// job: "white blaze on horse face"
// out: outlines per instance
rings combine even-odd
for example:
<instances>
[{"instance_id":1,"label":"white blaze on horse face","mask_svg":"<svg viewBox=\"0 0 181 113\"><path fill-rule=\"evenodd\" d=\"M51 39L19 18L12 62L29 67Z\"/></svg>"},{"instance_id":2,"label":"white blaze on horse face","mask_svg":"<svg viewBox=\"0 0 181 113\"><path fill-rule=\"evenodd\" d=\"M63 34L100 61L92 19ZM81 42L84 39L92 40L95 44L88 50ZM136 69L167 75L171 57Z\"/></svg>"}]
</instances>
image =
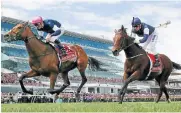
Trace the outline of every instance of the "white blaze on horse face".
<instances>
[{"instance_id":1,"label":"white blaze on horse face","mask_svg":"<svg viewBox=\"0 0 181 113\"><path fill-rule=\"evenodd\" d=\"M118 33L118 31L115 35L114 40L114 49L117 50L119 49L120 41L119 42L120 37Z\"/></svg>"}]
</instances>

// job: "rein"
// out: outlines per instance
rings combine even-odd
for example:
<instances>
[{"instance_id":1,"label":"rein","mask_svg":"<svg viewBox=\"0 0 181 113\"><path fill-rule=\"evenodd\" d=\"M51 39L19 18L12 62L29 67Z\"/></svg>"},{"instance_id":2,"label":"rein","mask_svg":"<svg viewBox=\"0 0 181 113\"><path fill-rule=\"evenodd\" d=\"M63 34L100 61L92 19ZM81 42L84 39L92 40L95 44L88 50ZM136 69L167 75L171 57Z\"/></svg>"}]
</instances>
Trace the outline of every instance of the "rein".
<instances>
[{"instance_id":1,"label":"rein","mask_svg":"<svg viewBox=\"0 0 181 113\"><path fill-rule=\"evenodd\" d=\"M122 42L124 47L124 45L126 38L127 37L122 37L125 39L121 42L120 46L121 46L122 49L119 50L118 52L119 52L128 48L134 44L134 42L123 48L122 47L121 44L122 46ZM140 54L136 55L125 59L132 59L143 55L144 54Z\"/></svg>"}]
</instances>

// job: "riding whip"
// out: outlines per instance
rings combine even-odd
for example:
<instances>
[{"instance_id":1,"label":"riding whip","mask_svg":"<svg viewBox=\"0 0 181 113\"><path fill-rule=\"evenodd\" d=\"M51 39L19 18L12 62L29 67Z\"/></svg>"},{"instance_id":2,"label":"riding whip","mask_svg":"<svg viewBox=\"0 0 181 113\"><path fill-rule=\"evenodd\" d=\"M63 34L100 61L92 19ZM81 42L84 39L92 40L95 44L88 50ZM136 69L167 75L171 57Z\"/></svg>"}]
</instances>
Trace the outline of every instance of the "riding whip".
<instances>
[{"instance_id":1,"label":"riding whip","mask_svg":"<svg viewBox=\"0 0 181 113\"><path fill-rule=\"evenodd\" d=\"M165 27L166 29L167 25L171 24L171 21L169 19L166 23L160 24L158 24L160 25L154 28L156 28Z\"/></svg>"},{"instance_id":2,"label":"riding whip","mask_svg":"<svg viewBox=\"0 0 181 113\"><path fill-rule=\"evenodd\" d=\"M130 35L132 38L132 34L133 26L131 30L131 35ZM132 22L133 25L134 20L134 16Z\"/></svg>"}]
</instances>

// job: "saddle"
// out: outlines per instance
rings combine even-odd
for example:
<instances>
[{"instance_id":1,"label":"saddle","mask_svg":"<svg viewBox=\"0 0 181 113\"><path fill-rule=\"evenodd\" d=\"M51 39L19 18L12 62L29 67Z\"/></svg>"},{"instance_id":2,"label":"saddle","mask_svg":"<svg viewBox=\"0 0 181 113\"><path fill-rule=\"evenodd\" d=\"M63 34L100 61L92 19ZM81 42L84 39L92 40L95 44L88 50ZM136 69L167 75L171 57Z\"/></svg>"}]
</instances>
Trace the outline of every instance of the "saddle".
<instances>
[{"instance_id":1,"label":"saddle","mask_svg":"<svg viewBox=\"0 0 181 113\"><path fill-rule=\"evenodd\" d=\"M150 60L151 68L151 72L158 72L162 71L163 65L162 64L162 60L161 62L160 56L158 56L158 60L160 64L159 66L155 67L154 64L156 63L156 59L154 54L148 53L148 56Z\"/></svg>"},{"instance_id":2,"label":"saddle","mask_svg":"<svg viewBox=\"0 0 181 113\"><path fill-rule=\"evenodd\" d=\"M66 44L64 44L62 45L64 49L66 54L63 54L62 51L64 50L60 50L59 47L55 46L55 49L58 55L59 59L62 63L67 61L71 61L75 62L77 58L76 52L70 48L70 45Z\"/></svg>"},{"instance_id":3,"label":"saddle","mask_svg":"<svg viewBox=\"0 0 181 113\"><path fill-rule=\"evenodd\" d=\"M149 71L145 78L145 80L149 80L153 79L153 77L162 73L163 67L162 62L160 58L160 56L158 56L158 61L159 59L160 65L158 66L154 66L154 65L156 61L155 55L148 53L147 54L150 61L150 66Z\"/></svg>"}]
</instances>

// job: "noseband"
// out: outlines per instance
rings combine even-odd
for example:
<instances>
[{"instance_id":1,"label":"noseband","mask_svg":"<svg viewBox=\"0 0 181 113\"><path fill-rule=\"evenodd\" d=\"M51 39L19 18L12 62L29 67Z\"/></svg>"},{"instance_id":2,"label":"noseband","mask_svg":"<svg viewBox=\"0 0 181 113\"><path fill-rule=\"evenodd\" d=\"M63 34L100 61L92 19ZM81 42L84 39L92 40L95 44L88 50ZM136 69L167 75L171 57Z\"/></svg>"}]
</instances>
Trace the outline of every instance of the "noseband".
<instances>
[{"instance_id":1,"label":"noseband","mask_svg":"<svg viewBox=\"0 0 181 113\"><path fill-rule=\"evenodd\" d=\"M123 37L123 41L121 41L120 46L122 49L118 50L118 52L119 52L126 49L134 44L134 42L128 45L129 46L122 47L125 45L126 37ZM119 32L117 33L122 33L120 32ZM121 45L122 45L122 46L121 47Z\"/></svg>"},{"instance_id":2,"label":"noseband","mask_svg":"<svg viewBox=\"0 0 181 113\"><path fill-rule=\"evenodd\" d=\"M21 39L21 34L25 31L26 27L30 27L29 26L27 23L25 26L24 24L24 28L23 26L18 33L13 33L16 34L14 38L16 40L21 40L22 38ZM34 36L32 36L25 38L23 41L26 43L28 43L28 40L32 39ZM12 37L12 36L11 35L11 37Z\"/></svg>"}]
</instances>

